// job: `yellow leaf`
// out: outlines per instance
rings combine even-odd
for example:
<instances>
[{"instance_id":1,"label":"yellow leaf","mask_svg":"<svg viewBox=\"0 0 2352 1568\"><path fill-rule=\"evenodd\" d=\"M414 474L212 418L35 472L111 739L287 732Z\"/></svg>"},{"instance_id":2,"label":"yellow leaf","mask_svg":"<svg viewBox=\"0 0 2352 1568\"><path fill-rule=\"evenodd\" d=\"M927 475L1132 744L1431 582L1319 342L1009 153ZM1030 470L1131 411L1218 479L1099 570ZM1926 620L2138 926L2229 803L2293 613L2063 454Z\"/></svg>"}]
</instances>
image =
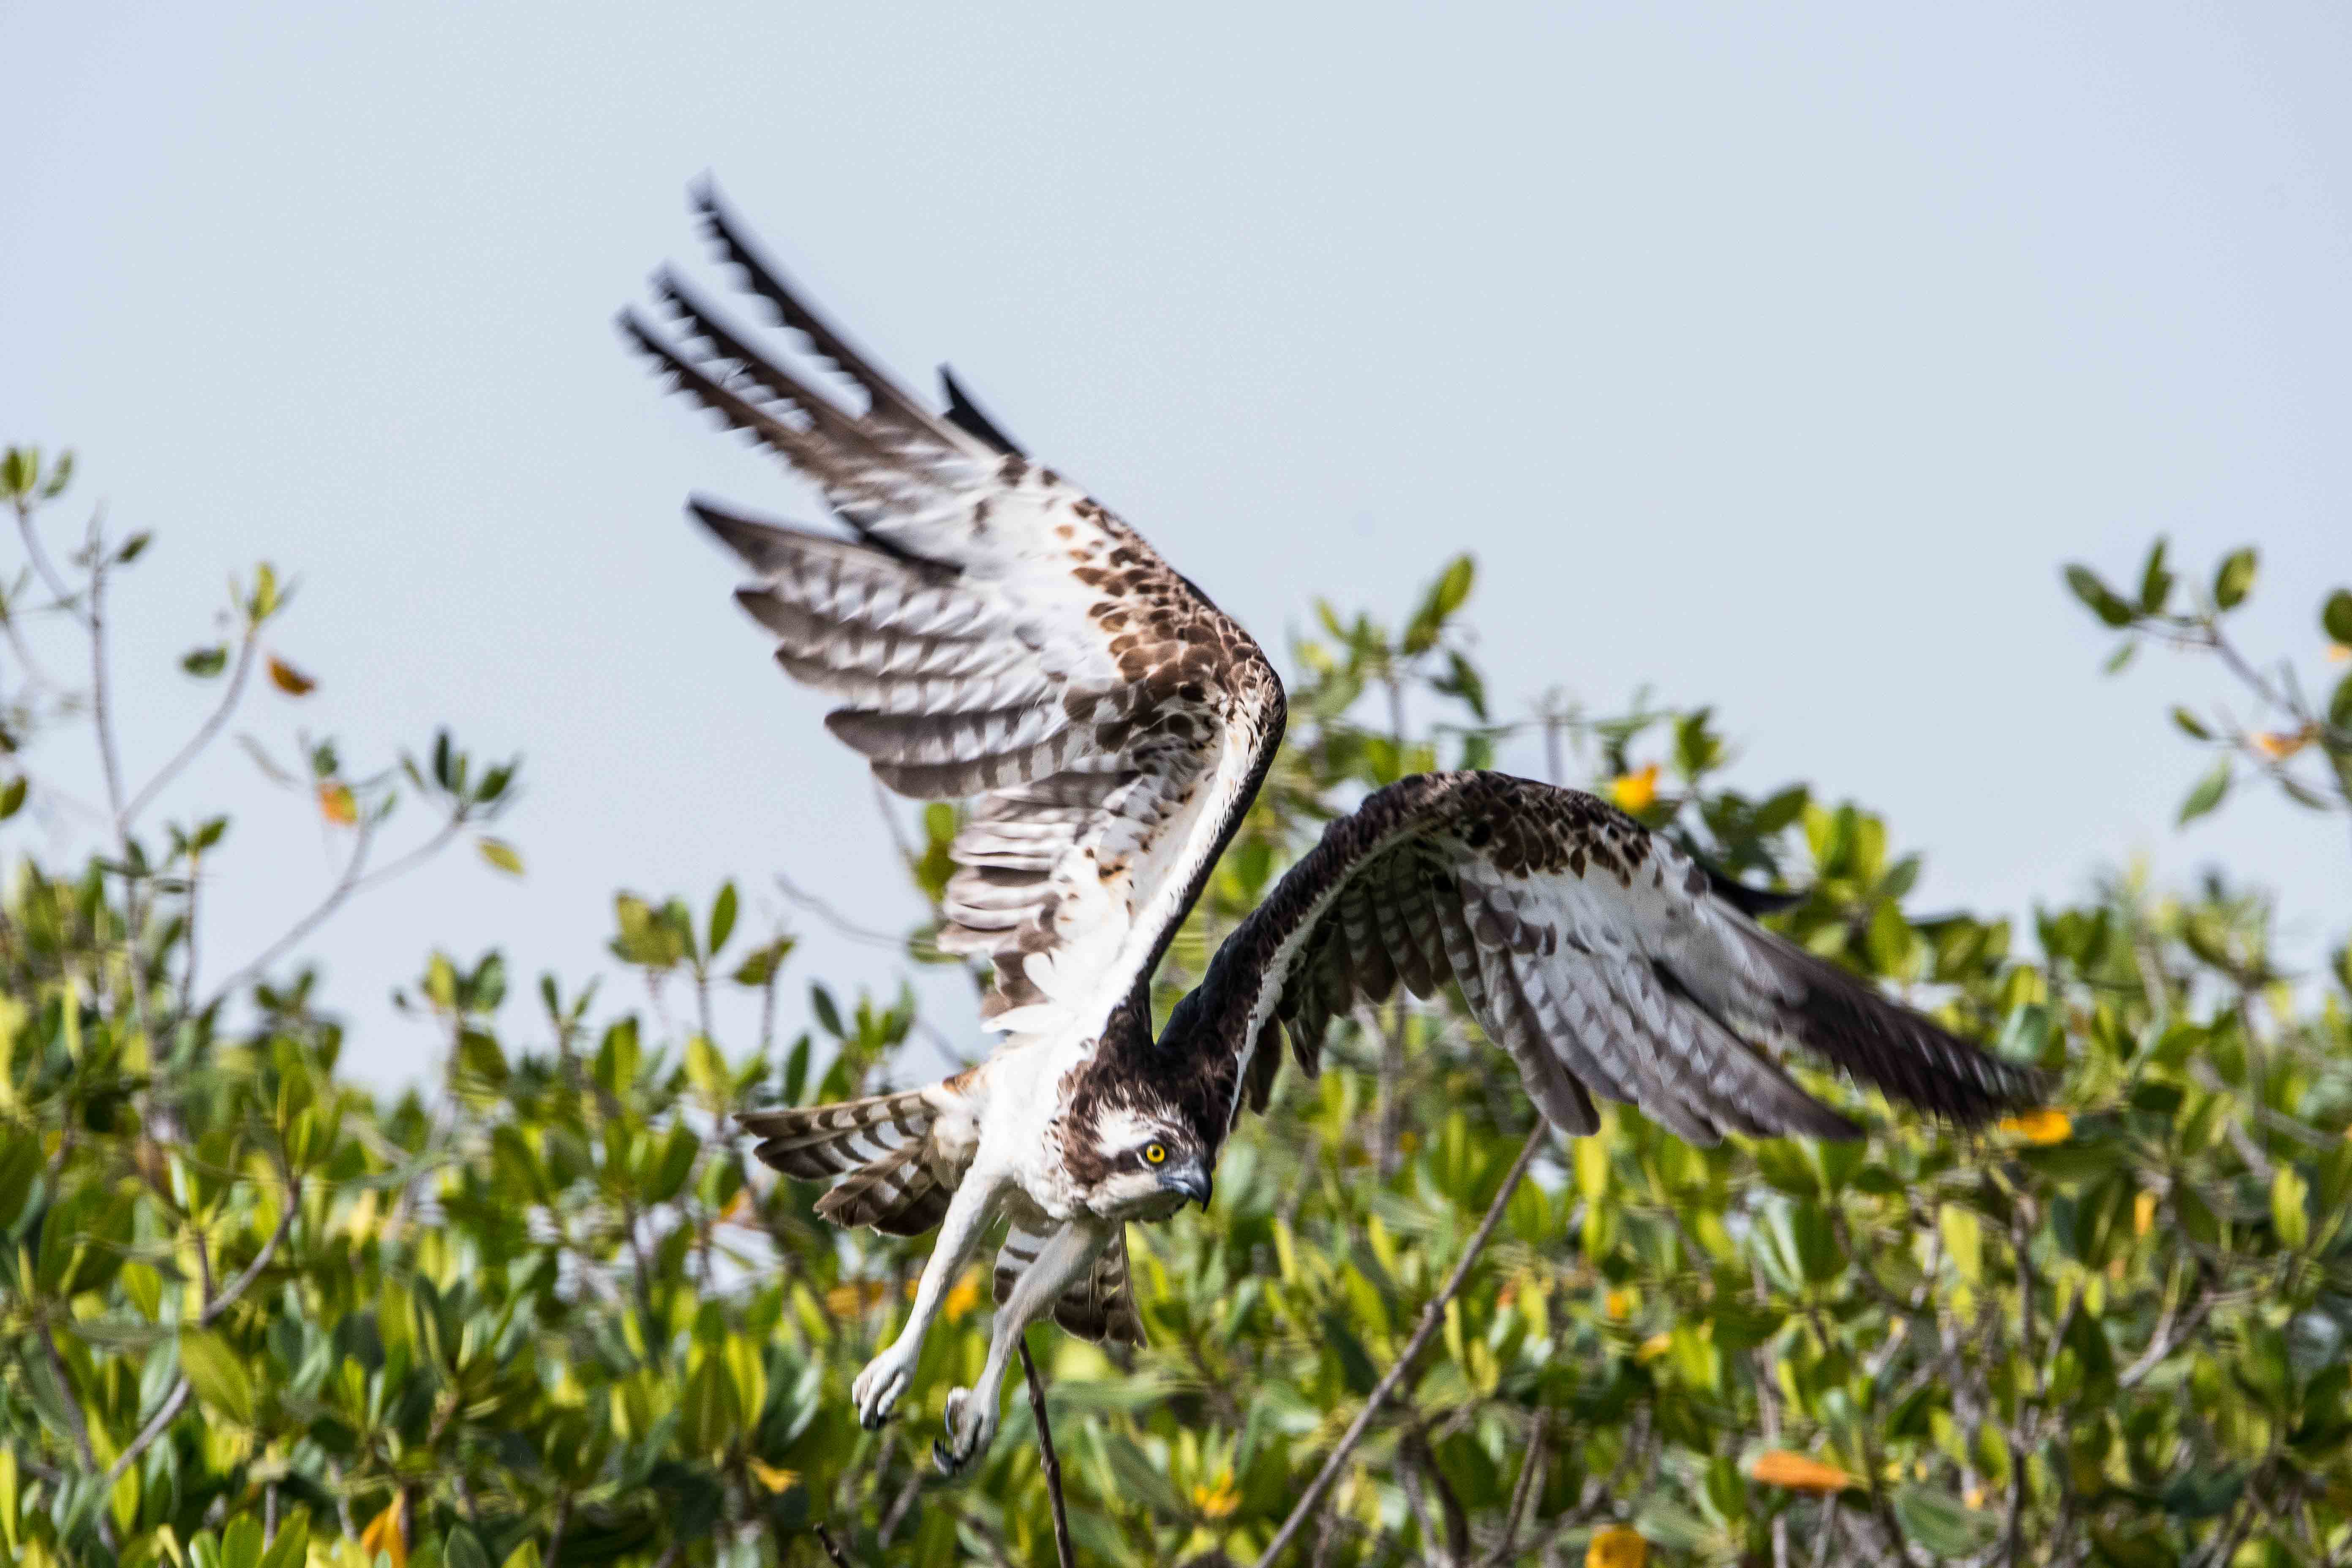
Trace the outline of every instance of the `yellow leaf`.
<instances>
[{"instance_id":1,"label":"yellow leaf","mask_svg":"<svg viewBox=\"0 0 2352 1568\"><path fill-rule=\"evenodd\" d=\"M1191 1493L1193 1505L1204 1519L1214 1521L1229 1517L1237 1510L1240 1500L1230 1472L1221 1473L1213 1485L1196 1485Z\"/></svg>"},{"instance_id":2,"label":"yellow leaf","mask_svg":"<svg viewBox=\"0 0 2352 1568\"><path fill-rule=\"evenodd\" d=\"M478 847L483 858L493 867L509 875L520 876L523 874L524 865L519 852L503 840L487 837L479 840Z\"/></svg>"},{"instance_id":3,"label":"yellow leaf","mask_svg":"<svg viewBox=\"0 0 2352 1568\"><path fill-rule=\"evenodd\" d=\"M751 1458L747 1461L751 1473L763 1488L772 1493L782 1493L799 1482L801 1477L797 1471L771 1466L757 1458Z\"/></svg>"},{"instance_id":4,"label":"yellow leaf","mask_svg":"<svg viewBox=\"0 0 2352 1568\"><path fill-rule=\"evenodd\" d=\"M272 683L289 696L304 697L315 689L316 681L274 654L268 658L268 671Z\"/></svg>"},{"instance_id":5,"label":"yellow leaf","mask_svg":"<svg viewBox=\"0 0 2352 1568\"><path fill-rule=\"evenodd\" d=\"M1644 1341L1636 1351L1636 1361L1645 1363L1667 1353L1672 1348L1672 1334L1668 1332L1660 1332Z\"/></svg>"},{"instance_id":6,"label":"yellow leaf","mask_svg":"<svg viewBox=\"0 0 2352 1568\"><path fill-rule=\"evenodd\" d=\"M2342 663L2352 659L2352 647L2345 645L2331 643L2326 650L2326 657L2329 662Z\"/></svg>"},{"instance_id":7,"label":"yellow leaf","mask_svg":"<svg viewBox=\"0 0 2352 1568\"><path fill-rule=\"evenodd\" d=\"M2071 1136L2073 1126L2071 1118L2065 1111L2053 1108L2042 1108L2019 1116L2002 1119L1998 1124L1999 1131L2019 1137L2034 1145L2049 1145L2063 1142Z\"/></svg>"},{"instance_id":8,"label":"yellow leaf","mask_svg":"<svg viewBox=\"0 0 2352 1568\"><path fill-rule=\"evenodd\" d=\"M1622 1321L1630 1316L1634 1303L1634 1298L1631 1290L1619 1289L1608 1291L1604 1300L1604 1309L1607 1316L1613 1321Z\"/></svg>"},{"instance_id":9,"label":"yellow leaf","mask_svg":"<svg viewBox=\"0 0 2352 1568\"><path fill-rule=\"evenodd\" d=\"M348 786L339 782L330 781L320 784L317 793L320 808L323 816L331 823L344 826L353 826L359 817L355 796Z\"/></svg>"},{"instance_id":10,"label":"yellow leaf","mask_svg":"<svg viewBox=\"0 0 2352 1568\"><path fill-rule=\"evenodd\" d=\"M2299 731L2269 731L2258 733L2252 737L2252 746L2267 759L2273 762L2284 761L2301 750L2312 739L2312 731L2306 729Z\"/></svg>"},{"instance_id":11,"label":"yellow leaf","mask_svg":"<svg viewBox=\"0 0 2352 1568\"><path fill-rule=\"evenodd\" d=\"M980 1277L977 1268L967 1271L948 1292L942 1304L945 1317L950 1324L958 1322L979 1304L981 1297Z\"/></svg>"},{"instance_id":12,"label":"yellow leaf","mask_svg":"<svg viewBox=\"0 0 2352 1568\"><path fill-rule=\"evenodd\" d=\"M1598 1532L1592 1537L1585 1557L1585 1568L1644 1568L1647 1562L1647 1542L1637 1531L1622 1526L1612 1526Z\"/></svg>"},{"instance_id":13,"label":"yellow leaf","mask_svg":"<svg viewBox=\"0 0 2352 1568\"><path fill-rule=\"evenodd\" d=\"M1824 1493L1840 1492L1861 1484L1853 1476L1835 1466L1789 1450L1774 1449L1759 1456L1750 1471L1752 1479L1759 1483L1794 1490Z\"/></svg>"},{"instance_id":14,"label":"yellow leaf","mask_svg":"<svg viewBox=\"0 0 2352 1568\"><path fill-rule=\"evenodd\" d=\"M827 1291L824 1300L827 1311L836 1317L857 1316L883 1300L887 1293L887 1285L879 1281L854 1281L836 1286Z\"/></svg>"},{"instance_id":15,"label":"yellow leaf","mask_svg":"<svg viewBox=\"0 0 2352 1568\"><path fill-rule=\"evenodd\" d=\"M362 1531L360 1540L361 1551L372 1561L379 1552L388 1557L393 1568L406 1568L405 1494L395 1494L393 1502Z\"/></svg>"},{"instance_id":16,"label":"yellow leaf","mask_svg":"<svg viewBox=\"0 0 2352 1568\"><path fill-rule=\"evenodd\" d=\"M1629 812L1638 813L1649 807L1655 801L1660 770L1658 763L1653 763L1633 773L1619 776L1609 785L1612 797L1619 806Z\"/></svg>"},{"instance_id":17,"label":"yellow leaf","mask_svg":"<svg viewBox=\"0 0 2352 1568\"><path fill-rule=\"evenodd\" d=\"M1984 1488L1979 1485L1968 1488L1963 1497L1964 1506L1972 1510L1981 1509L1984 1505L1987 1494Z\"/></svg>"},{"instance_id":18,"label":"yellow leaf","mask_svg":"<svg viewBox=\"0 0 2352 1568\"><path fill-rule=\"evenodd\" d=\"M2152 1227L2158 1203L2158 1195L2151 1192L2142 1192L2136 1196L2134 1210L2134 1233L2136 1237L2145 1237Z\"/></svg>"}]
</instances>

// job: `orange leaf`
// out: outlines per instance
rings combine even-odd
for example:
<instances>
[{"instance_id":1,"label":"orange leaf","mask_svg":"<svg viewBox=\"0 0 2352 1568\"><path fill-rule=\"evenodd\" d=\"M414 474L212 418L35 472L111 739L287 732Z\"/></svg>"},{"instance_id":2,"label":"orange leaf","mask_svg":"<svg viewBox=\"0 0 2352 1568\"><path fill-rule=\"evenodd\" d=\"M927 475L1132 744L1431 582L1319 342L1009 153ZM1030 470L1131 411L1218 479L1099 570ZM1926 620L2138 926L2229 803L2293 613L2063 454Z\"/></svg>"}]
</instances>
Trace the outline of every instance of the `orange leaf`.
<instances>
[{"instance_id":1,"label":"orange leaf","mask_svg":"<svg viewBox=\"0 0 2352 1568\"><path fill-rule=\"evenodd\" d=\"M1795 1490L1825 1493L1840 1492L1860 1484L1856 1478L1837 1467L1790 1450L1773 1448L1758 1457L1750 1471L1752 1479L1760 1483Z\"/></svg>"},{"instance_id":2,"label":"orange leaf","mask_svg":"<svg viewBox=\"0 0 2352 1568\"><path fill-rule=\"evenodd\" d=\"M268 669L270 679L280 690L290 696L299 697L306 695L315 689L316 681L274 654L268 658Z\"/></svg>"},{"instance_id":3,"label":"orange leaf","mask_svg":"<svg viewBox=\"0 0 2352 1568\"><path fill-rule=\"evenodd\" d=\"M2017 1136L2034 1145L2049 1145L2063 1142L2071 1136L2073 1126L2071 1118L2064 1110L2044 1107L2019 1116L2002 1119L1997 1125L1999 1131Z\"/></svg>"},{"instance_id":4,"label":"orange leaf","mask_svg":"<svg viewBox=\"0 0 2352 1568\"><path fill-rule=\"evenodd\" d=\"M2326 650L2326 657L2331 663L2342 663L2352 659L2352 647L2342 644L2331 643Z\"/></svg>"},{"instance_id":5,"label":"orange leaf","mask_svg":"<svg viewBox=\"0 0 2352 1568\"><path fill-rule=\"evenodd\" d=\"M360 1542L362 1552L372 1562L379 1552L387 1556L393 1568L406 1568L405 1494L396 1494L393 1502L362 1531Z\"/></svg>"},{"instance_id":6,"label":"orange leaf","mask_svg":"<svg viewBox=\"0 0 2352 1568\"><path fill-rule=\"evenodd\" d=\"M1585 1558L1585 1568L1644 1568L1647 1562L1647 1543L1645 1539L1633 1530L1622 1526L1612 1526L1598 1532L1591 1538Z\"/></svg>"},{"instance_id":7,"label":"orange leaf","mask_svg":"<svg viewBox=\"0 0 2352 1568\"><path fill-rule=\"evenodd\" d=\"M1604 1300L1604 1310L1607 1317L1612 1320L1622 1321L1629 1317L1634 1304L1634 1299L1631 1291L1621 1289L1612 1289L1606 1293Z\"/></svg>"},{"instance_id":8,"label":"orange leaf","mask_svg":"<svg viewBox=\"0 0 2352 1568\"><path fill-rule=\"evenodd\" d=\"M2284 761L2301 750L2312 737L2312 731L2305 730L2297 731L2270 731L2254 734L2252 742L2254 748L2267 759L2273 762Z\"/></svg>"},{"instance_id":9,"label":"orange leaf","mask_svg":"<svg viewBox=\"0 0 2352 1568\"><path fill-rule=\"evenodd\" d=\"M1622 775L1611 782L1610 792L1616 804L1628 812L1638 813L1649 807L1655 801L1660 770L1658 763L1653 763L1633 773Z\"/></svg>"},{"instance_id":10,"label":"orange leaf","mask_svg":"<svg viewBox=\"0 0 2352 1568\"><path fill-rule=\"evenodd\" d=\"M357 822L358 811L355 797L348 786L339 782L328 781L319 785L317 794L320 812L331 823L344 826L353 826Z\"/></svg>"}]
</instances>

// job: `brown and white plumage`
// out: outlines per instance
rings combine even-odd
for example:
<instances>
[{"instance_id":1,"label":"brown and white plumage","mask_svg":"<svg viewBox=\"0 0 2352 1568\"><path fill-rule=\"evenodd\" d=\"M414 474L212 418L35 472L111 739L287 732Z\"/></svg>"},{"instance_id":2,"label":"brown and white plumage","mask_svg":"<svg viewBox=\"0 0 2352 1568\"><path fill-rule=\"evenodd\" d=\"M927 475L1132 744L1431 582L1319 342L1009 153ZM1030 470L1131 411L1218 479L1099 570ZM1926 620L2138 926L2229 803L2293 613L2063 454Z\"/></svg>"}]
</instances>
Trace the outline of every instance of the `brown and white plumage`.
<instances>
[{"instance_id":1,"label":"brown and white plumage","mask_svg":"<svg viewBox=\"0 0 2352 1568\"><path fill-rule=\"evenodd\" d=\"M1404 987L1423 998L1453 982L1486 1034L1514 1057L1531 1098L1562 1133L1595 1131L1594 1095L1633 1104L1685 1139L1711 1143L1726 1133L1852 1138L1860 1129L1803 1091L1758 1044L1798 1047L1899 1100L1963 1124L2036 1100L2038 1075L1993 1057L1758 924L1744 906L1753 896L1721 882L1675 845L1592 795L1494 773L1468 772L1412 776L1374 795L1328 831L1223 944L1201 986L1171 1016L1160 1047L1198 1058L1202 1092L1231 1117L1244 1100L1264 1108L1278 1058L1276 1026L1287 1033L1300 1067L1314 1071L1331 1019Z\"/></svg>"},{"instance_id":2,"label":"brown and white plumage","mask_svg":"<svg viewBox=\"0 0 2352 1568\"><path fill-rule=\"evenodd\" d=\"M891 789L922 799L968 798L939 944L992 961L985 1016L1008 1039L978 1068L908 1094L745 1115L761 1160L802 1179L842 1178L817 1205L829 1219L907 1235L940 1230L905 1329L852 1386L861 1419L878 1423L904 1390L949 1284L1001 1217L992 1345L975 1389L950 1395L948 1468L970 1459L992 1433L1006 1361L1027 1323L1045 1314L1086 1337L1140 1343L1123 1227L1209 1198L1214 1160L1243 1103L1266 1106L1284 1029L1310 1073L1330 1020L1402 986L1425 998L1450 983L1518 1065L1532 1099L1564 1133L1595 1129L1594 1095L1633 1102L1684 1137L1709 1142L1727 1132L1853 1136L1853 1125L1810 1097L1750 1041L1796 1044L1927 1110L1969 1121L2033 1096L2032 1075L1999 1062L1755 924L1747 896L1593 797L1492 773L1427 774L1384 789L1337 823L1230 938L1154 1041L1147 991L1153 970L1260 785L1283 733L1283 689L1257 646L1124 523L1013 445L949 378L947 411L934 414L875 368L796 294L707 190L695 205L723 264L847 395L791 368L667 269L653 283L666 327L626 312L622 331L680 391L811 479L854 538L782 526L702 500L691 510L751 572L738 599L771 636L786 673L840 700L826 723Z\"/></svg>"},{"instance_id":3,"label":"brown and white plumage","mask_svg":"<svg viewBox=\"0 0 2352 1568\"><path fill-rule=\"evenodd\" d=\"M1282 689L1257 646L1125 524L1072 484L1013 449L954 389L956 418L931 413L866 362L768 265L712 192L696 197L706 231L756 299L862 395L853 410L782 363L670 270L652 285L671 331L628 312L622 331L686 394L808 477L860 537L848 540L768 523L706 500L692 510L755 574L738 599L777 639L776 658L792 677L841 698L826 724L894 791L921 799L977 798L952 850L941 948L992 957L997 980L983 1009L1000 1030L1038 1032L1097 1022L1161 953L1260 778L1282 731Z\"/></svg>"},{"instance_id":4,"label":"brown and white plumage","mask_svg":"<svg viewBox=\"0 0 2352 1568\"><path fill-rule=\"evenodd\" d=\"M667 268L652 283L662 322L625 312L622 332L681 392L809 479L854 538L782 526L702 500L690 510L752 573L738 600L772 634L784 671L841 700L826 723L892 790L919 798L972 800L954 843L939 945L992 961L984 1016L1009 1038L985 1063L942 1084L878 1101L746 1115L761 1158L794 1175L843 1177L818 1206L830 1218L904 1234L941 1227L907 1331L856 1382L861 1417L877 1422L898 1395L947 1281L1000 1215L1013 1226L998 1268L999 1322L978 1397L956 1401L950 1466L976 1452L994 1426L995 1391L1022 1324L1048 1310L1074 1332L1139 1342L1143 1332L1127 1277L1123 1225L1208 1193L1208 1158L1174 1105L1139 1094L1121 1066L1150 1028L1138 997L1264 777L1283 731L1283 690L1258 647L1131 530L1078 489L1015 449L950 379L948 411L935 414L869 363L768 264L712 192L694 203L721 260L803 352L846 384L838 395L773 353Z\"/></svg>"}]
</instances>

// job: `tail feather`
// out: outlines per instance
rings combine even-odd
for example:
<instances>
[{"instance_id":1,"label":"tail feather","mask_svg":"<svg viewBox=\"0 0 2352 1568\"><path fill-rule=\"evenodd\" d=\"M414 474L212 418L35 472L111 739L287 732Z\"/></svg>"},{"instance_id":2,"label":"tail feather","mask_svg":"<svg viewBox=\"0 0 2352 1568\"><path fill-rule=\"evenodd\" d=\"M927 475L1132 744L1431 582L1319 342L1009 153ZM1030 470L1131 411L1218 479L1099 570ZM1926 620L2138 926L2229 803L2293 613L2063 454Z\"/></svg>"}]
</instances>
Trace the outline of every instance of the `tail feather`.
<instances>
[{"instance_id":1,"label":"tail feather","mask_svg":"<svg viewBox=\"0 0 2352 1568\"><path fill-rule=\"evenodd\" d=\"M930 1132L940 1112L925 1091L919 1090L809 1108L787 1108L741 1114L739 1123L759 1140L753 1150L759 1160L792 1176L806 1180L846 1176L815 1204L819 1217L845 1228L866 1226L890 1235L915 1237L940 1223L955 1185L934 1155Z\"/></svg>"},{"instance_id":2,"label":"tail feather","mask_svg":"<svg viewBox=\"0 0 2352 1568\"><path fill-rule=\"evenodd\" d=\"M923 1160L921 1145L911 1145L893 1156L863 1167L826 1194L815 1205L817 1215L845 1229L867 1225L887 1234L906 1237L918 1236L936 1226L945 1215L951 1190Z\"/></svg>"},{"instance_id":3,"label":"tail feather","mask_svg":"<svg viewBox=\"0 0 2352 1568\"><path fill-rule=\"evenodd\" d=\"M760 1140L753 1152L764 1163L792 1176L811 1181L844 1173L886 1160L922 1140L938 1114L920 1090L809 1108L788 1108L742 1114L738 1121Z\"/></svg>"}]
</instances>

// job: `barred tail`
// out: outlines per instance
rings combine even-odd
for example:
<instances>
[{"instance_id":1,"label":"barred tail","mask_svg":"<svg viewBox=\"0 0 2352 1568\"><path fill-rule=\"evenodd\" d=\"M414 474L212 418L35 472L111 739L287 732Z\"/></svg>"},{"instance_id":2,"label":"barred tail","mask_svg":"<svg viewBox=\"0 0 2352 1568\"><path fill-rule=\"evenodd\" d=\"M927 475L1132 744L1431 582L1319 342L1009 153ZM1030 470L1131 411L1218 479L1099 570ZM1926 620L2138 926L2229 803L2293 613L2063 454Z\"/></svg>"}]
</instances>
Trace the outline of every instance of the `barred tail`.
<instances>
[{"instance_id":1,"label":"barred tail","mask_svg":"<svg viewBox=\"0 0 2352 1568\"><path fill-rule=\"evenodd\" d=\"M940 1222L952 1188L926 1158L929 1131L939 1114L921 1090L817 1107L781 1109L741 1114L738 1122L759 1140L753 1152L766 1164L804 1181L848 1175L816 1205L818 1215L845 1227L866 1225L894 1235L915 1236Z\"/></svg>"}]
</instances>

